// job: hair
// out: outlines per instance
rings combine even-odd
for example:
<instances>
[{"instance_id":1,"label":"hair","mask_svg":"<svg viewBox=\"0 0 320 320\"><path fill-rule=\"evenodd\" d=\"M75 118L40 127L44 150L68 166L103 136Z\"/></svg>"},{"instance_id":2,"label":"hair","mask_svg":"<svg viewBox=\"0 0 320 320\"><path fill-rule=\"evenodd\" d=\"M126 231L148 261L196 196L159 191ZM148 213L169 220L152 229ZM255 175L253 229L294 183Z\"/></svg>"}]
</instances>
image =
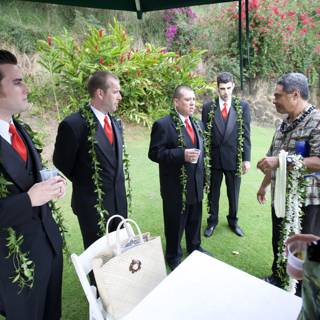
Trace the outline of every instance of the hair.
<instances>
[{"instance_id":1,"label":"hair","mask_svg":"<svg viewBox=\"0 0 320 320\"><path fill-rule=\"evenodd\" d=\"M227 72L222 72L218 74L217 79L217 85L219 86L220 83L225 83L223 84L231 82L234 83L233 75L231 73Z\"/></svg>"},{"instance_id":2,"label":"hair","mask_svg":"<svg viewBox=\"0 0 320 320\"><path fill-rule=\"evenodd\" d=\"M293 72L282 75L279 79L278 78L277 85L281 85L283 86L283 90L287 93L292 93L295 91L299 91L300 95L303 100L308 100L309 96L309 92L308 81L307 77L301 73L296 73Z\"/></svg>"},{"instance_id":3,"label":"hair","mask_svg":"<svg viewBox=\"0 0 320 320\"><path fill-rule=\"evenodd\" d=\"M107 79L108 80L112 78L119 81L118 77L112 73L108 71L95 71L89 78L87 85L87 89L91 98L93 98L97 89L102 89L105 93L109 87Z\"/></svg>"},{"instance_id":4,"label":"hair","mask_svg":"<svg viewBox=\"0 0 320 320\"><path fill-rule=\"evenodd\" d=\"M173 94L173 99L177 99L181 98L182 94L182 90L194 91L190 86L186 85L180 85L176 87Z\"/></svg>"},{"instance_id":5,"label":"hair","mask_svg":"<svg viewBox=\"0 0 320 320\"><path fill-rule=\"evenodd\" d=\"M14 55L10 52L6 50L0 50L0 65L7 64L17 65L18 63L16 56ZM0 67L0 83L4 77L4 75Z\"/></svg>"}]
</instances>

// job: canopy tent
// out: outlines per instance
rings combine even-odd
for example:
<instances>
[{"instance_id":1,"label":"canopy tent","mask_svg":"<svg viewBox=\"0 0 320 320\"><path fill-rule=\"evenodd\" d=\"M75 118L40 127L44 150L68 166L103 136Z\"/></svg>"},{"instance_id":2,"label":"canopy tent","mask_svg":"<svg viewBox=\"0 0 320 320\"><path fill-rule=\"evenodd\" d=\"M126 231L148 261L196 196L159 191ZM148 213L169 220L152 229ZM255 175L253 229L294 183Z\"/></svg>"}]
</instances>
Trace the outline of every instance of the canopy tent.
<instances>
[{"instance_id":1,"label":"canopy tent","mask_svg":"<svg viewBox=\"0 0 320 320\"><path fill-rule=\"evenodd\" d=\"M191 6L229 2L235 2L231 0L159 0L155 1L145 0L119 0L115 1L107 0L36 0L38 1L30 0L24 0L27 1L65 5L78 6L83 7L127 11L136 12L138 19L142 19L143 13L152 11ZM241 21L242 11L241 0L238 0L239 4L239 21L238 25L239 35L239 46L240 68L240 79L241 89L243 89L243 63L242 30L242 19ZM245 3L246 31L246 45L248 64L248 74L250 74L250 52L249 27L248 0L243 0Z\"/></svg>"}]
</instances>

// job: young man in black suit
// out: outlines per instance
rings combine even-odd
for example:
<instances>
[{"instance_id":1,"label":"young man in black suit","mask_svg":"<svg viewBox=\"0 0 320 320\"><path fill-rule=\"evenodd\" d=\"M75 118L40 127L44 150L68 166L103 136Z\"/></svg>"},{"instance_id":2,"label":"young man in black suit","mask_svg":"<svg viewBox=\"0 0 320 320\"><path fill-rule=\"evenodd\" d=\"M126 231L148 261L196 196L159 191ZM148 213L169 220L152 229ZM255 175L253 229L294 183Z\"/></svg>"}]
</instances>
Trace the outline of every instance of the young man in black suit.
<instances>
[{"instance_id":1,"label":"young man in black suit","mask_svg":"<svg viewBox=\"0 0 320 320\"><path fill-rule=\"evenodd\" d=\"M117 214L127 217L127 204L123 166L123 152L122 129L120 123L110 114L115 112L122 98L120 92L120 81L114 74L104 71L97 71L90 76L88 83L88 91L91 98L90 103L83 107L85 112L79 111L67 117L60 123L56 140L53 161L55 165L72 183L73 188L72 197L72 208L78 219L83 239L84 248L88 247L101 236L99 223L105 224L110 216ZM103 193L102 198L102 205L108 212L102 220L96 208L98 202L97 187L93 178L95 174L100 181L100 189ZM119 221L112 220L110 231L115 231L118 222ZM98 163L100 170L94 170L94 163ZM92 139L96 142L92 148Z\"/></svg>"},{"instance_id":2,"label":"young man in black suit","mask_svg":"<svg viewBox=\"0 0 320 320\"><path fill-rule=\"evenodd\" d=\"M151 138L148 156L153 161L159 164L161 195L163 202L163 209L166 244L166 260L169 266L172 270L180 264L182 256L182 251L180 243L184 230L186 235L187 252L190 253L195 250L205 252L201 247L200 231L201 225L204 174L203 149L203 143L200 124L191 117L195 110L195 95L193 91L190 87L182 85L177 87L173 96L173 102L175 107L170 114L155 122L152 129ZM183 174L185 171L185 178L181 178Z\"/></svg>"},{"instance_id":3,"label":"young man in black suit","mask_svg":"<svg viewBox=\"0 0 320 320\"><path fill-rule=\"evenodd\" d=\"M58 320L61 316L62 249L62 242L58 227L53 219L51 211L48 205L48 201L62 197L65 192L65 182L63 178L57 177L41 182L40 171L42 167L40 157L26 129L12 117L14 115L26 110L28 105L27 96L28 91L14 55L6 50L0 50L0 173L1 177L0 224L0 311L7 319ZM23 239L20 249L34 265L33 287L26 286L21 290L17 283L13 283L17 261L9 256L8 238L10 230Z\"/></svg>"},{"instance_id":4,"label":"young man in black suit","mask_svg":"<svg viewBox=\"0 0 320 320\"><path fill-rule=\"evenodd\" d=\"M247 173L250 168L250 155L251 151L250 132L250 112L248 103L233 96L234 84L232 73L223 72L218 75L217 80L217 85L218 97L203 105L202 114L202 120L206 130L210 130L210 136L211 152L209 155L211 163L210 200L209 201L210 211L204 235L207 237L211 237L218 222L219 203L221 183L224 175L225 177L229 206L228 224L231 229L237 236L243 236L244 232L239 226L237 217L239 194L241 179L240 175ZM239 150L239 144L242 140L242 150ZM242 126L238 125L242 122Z\"/></svg>"}]
</instances>

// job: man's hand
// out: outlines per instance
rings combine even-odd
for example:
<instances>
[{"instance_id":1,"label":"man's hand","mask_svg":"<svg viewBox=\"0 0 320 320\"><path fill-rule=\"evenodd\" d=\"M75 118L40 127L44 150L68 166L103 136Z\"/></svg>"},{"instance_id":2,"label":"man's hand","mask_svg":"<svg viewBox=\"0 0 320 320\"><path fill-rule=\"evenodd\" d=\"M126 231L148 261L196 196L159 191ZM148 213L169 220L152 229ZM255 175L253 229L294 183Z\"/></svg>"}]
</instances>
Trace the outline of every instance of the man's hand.
<instances>
[{"instance_id":1,"label":"man's hand","mask_svg":"<svg viewBox=\"0 0 320 320\"><path fill-rule=\"evenodd\" d=\"M33 207L41 206L45 204L49 201L54 199L58 199L62 198L65 194L66 190L66 183L65 179L60 176L56 176L48 180L34 184L27 192L30 198L32 206Z\"/></svg>"},{"instance_id":2,"label":"man's hand","mask_svg":"<svg viewBox=\"0 0 320 320\"><path fill-rule=\"evenodd\" d=\"M278 157L263 157L257 164L257 168L260 169L265 175L267 172L271 172L273 170L274 170L279 167L279 161Z\"/></svg>"},{"instance_id":3,"label":"man's hand","mask_svg":"<svg viewBox=\"0 0 320 320\"><path fill-rule=\"evenodd\" d=\"M185 149L184 154L185 161L191 163L196 163L198 159L200 154L199 150L195 149Z\"/></svg>"},{"instance_id":4,"label":"man's hand","mask_svg":"<svg viewBox=\"0 0 320 320\"><path fill-rule=\"evenodd\" d=\"M250 162L248 161L243 161L242 164L242 173L245 174L249 171L250 167Z\"/></svg>"},{"instance_id":5,"label":"man's hand","mask_svg":"<svg viewBox=\"0 0 320 320\"><path fill-rule=\"evenodd\" d=\"M266 195L266 188L262 186L261 185L257 193L257 199L260 204L264 204L266 201L267 200Z\"/></svg>"}]
</instances>

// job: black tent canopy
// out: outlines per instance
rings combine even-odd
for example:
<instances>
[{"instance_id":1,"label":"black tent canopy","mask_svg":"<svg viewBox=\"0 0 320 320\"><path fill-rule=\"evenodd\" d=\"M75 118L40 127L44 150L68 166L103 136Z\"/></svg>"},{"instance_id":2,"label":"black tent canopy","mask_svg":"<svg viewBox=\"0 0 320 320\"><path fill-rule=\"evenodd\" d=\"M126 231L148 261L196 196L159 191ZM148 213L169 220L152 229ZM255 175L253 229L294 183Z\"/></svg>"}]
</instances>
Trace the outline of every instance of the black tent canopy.
<instances>
[{"instance_id":1,"label":"black tent canopy","mask_svg":"<svg viewBox=\"0 0 320 320\"><path fill-rule=\"evenodd\" d=\"M158 0L154 1L146 0L95 0L36 0L38 1L30 0L25 0L27 1L65 5L85 7L102 9L119 10L136 12L138 19L142 19L143 13L152 11L169 9L173 8L186 7L198 5L204 5L228 2L235 2L231 0ZM239 21L238 25L239 37L240 77L241 89L243 89L243 58L242 35L242 19L241 21L242 11L241 0L238 0L239 6ZM246 45L248 64L248 69L250 69L249 50L250 50L249 41L249 26L248 3L249 0L243 0L245 3L246 31L246 37L247 41Z\"/></svg>"}]
</instances>

